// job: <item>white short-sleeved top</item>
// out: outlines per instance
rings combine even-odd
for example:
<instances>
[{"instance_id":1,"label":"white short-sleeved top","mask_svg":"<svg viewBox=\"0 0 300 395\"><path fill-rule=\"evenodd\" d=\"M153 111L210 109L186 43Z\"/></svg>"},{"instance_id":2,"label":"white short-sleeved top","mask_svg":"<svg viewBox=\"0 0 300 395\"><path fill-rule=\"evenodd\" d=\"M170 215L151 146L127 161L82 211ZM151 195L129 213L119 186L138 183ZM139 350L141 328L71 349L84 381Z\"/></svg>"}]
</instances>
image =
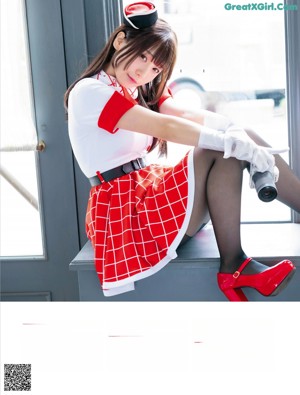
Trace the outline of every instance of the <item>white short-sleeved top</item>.
<instances>
[{"instance_id":1,"label":"white short-sleeved top","mask_svg":"<svg viewBox=\"0 0 300 395\"><path fill-rule=\"evenodd\" d=\"M132 131L120 129L116 129L116 125L119 119L131 108L138 103L135 100L137 95L137 91L130 93L122 88L114 78L101 71L98 75L80 80L71 91L69 98L68 113L68 123L70 139L73 151L80 167L84 174L89 178L95 176L97 171L103 172L123 164L140 157L144 157L151 146L153 138L145 134L137 133Z\"/></svg>"}]
</instances>

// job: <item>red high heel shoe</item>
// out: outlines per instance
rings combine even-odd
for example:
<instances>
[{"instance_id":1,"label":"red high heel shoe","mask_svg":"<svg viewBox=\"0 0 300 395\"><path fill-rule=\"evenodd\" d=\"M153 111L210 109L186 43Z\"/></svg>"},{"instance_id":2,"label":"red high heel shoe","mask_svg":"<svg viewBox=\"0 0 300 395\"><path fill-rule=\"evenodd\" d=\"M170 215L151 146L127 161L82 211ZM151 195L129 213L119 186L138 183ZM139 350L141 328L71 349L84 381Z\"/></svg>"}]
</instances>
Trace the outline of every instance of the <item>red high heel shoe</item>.
<instances>
[{"instance_id":1,"label":"red high heel shoe","mask_svg":"<svg viewBox=\"0 0 300 395\"><path fill-rule=\"evenodd\" d=\"M244 287L250 287L255 289L264 296L275 296L284 288L293 276L296 268L292 262L288 260L284 260L260 273L254 274L241 274L242 271L253 258L247 258L235 273L231 274L223 273L218 273L217 278L219 287L228 299L230 301L248 301L244 293L241 288Z\"/></svg>"}]
</instances>

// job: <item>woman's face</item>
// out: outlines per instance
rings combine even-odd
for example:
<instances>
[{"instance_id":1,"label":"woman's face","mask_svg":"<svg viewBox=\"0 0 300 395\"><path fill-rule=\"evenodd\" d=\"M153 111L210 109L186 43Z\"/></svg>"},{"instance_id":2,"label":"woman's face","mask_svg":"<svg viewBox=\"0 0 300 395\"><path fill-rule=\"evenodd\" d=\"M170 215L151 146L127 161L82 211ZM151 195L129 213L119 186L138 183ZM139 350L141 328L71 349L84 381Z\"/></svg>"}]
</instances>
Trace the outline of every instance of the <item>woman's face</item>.
<instances>
[{"instance_id":1,"label":"woman's face","mask_svg":"<svg viewBox=\"0 0 300 395\"><path fill-rule=\"evenodd\" d=\"M114 73L116 78L121 85L127 88L132 89L146 84L150 82L159 75L162 70L162 68L157 65L153 62L153 57L150 50L147 50L140 55L125 69L126 60L119 63L114 69Z\"/></svg>"}]
</instances>

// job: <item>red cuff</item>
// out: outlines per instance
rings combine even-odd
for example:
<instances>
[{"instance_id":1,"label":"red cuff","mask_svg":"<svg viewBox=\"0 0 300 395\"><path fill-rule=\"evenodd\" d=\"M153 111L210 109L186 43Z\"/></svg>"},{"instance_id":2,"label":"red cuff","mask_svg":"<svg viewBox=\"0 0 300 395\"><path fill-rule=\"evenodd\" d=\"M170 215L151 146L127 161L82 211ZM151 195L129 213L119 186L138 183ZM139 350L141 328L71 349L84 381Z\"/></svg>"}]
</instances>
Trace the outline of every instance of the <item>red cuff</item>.
<instances>
[{"instance_id":1,"label":"red cuff","mask_svg":"<svg viewBox=\"0 0 300 395\"><path fill-rule=\"evenodd\" d=\"M162 95L158 102L158 106L160 107L166 99L171 98L169 97L173 97L171 90L168 88L167 87L168 92Z\"/></svg>"},{"instance_id":2,"label":"red cuff","mask_svg":"<svg viewBox=\"0 0 300 395\"><path fill-rule=\"evenodd\" d=\"M113 94L103 109L99 117L98 122L98 126L113 134L113 133L117 132L116 126L120 118L130 109L138 103L132 102L116 91Z\"/></svg>"}]
</instances>

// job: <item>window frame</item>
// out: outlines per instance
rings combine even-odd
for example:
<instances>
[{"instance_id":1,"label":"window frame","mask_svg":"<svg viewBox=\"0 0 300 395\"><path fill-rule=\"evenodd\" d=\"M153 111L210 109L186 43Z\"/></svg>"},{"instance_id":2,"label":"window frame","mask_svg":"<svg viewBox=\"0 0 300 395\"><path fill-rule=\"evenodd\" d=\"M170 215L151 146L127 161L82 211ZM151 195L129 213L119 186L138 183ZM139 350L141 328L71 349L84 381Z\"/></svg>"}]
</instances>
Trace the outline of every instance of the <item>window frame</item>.
<instances>
[{"instance_id":1,"label":"window frame","mask_svg":"<svg viewBox=\"0 0 300 395\"><path fill-rule=\"evenodd\" d=\"M300 60L299 39L300 33L299 29L300 19L300 10L296 11L285 11L285 36L286 58L287 101L288 129L290 145L290 165L296 175L300 178L300 163L299 159L300 153L300 131L299 127L300 123L300 114L299 110L300 104L300 72L299 68ZM300 223L300 214L292 210L292 223ZM286 0L285 5L292 5L296 1Z\"/></svg>"}]
</instances>

